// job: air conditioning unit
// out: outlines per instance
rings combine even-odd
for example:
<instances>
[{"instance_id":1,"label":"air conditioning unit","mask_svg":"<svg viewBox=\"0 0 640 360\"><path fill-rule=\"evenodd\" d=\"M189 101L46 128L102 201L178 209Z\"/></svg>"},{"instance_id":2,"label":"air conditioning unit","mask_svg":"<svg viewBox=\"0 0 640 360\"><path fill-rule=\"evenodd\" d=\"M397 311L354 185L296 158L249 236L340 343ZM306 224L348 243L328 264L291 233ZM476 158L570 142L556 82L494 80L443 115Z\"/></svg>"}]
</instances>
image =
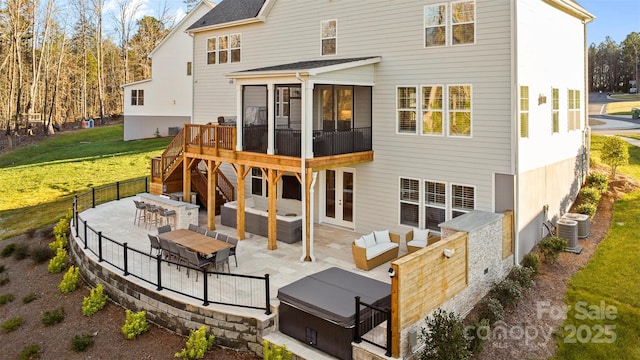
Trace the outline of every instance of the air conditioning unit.
<instances>
[{"instance_id":1,"label":"air conditioning unit","mask_svg":"<svg viewBox=\"0 0 640 360\"><path fill-rule=\"evenodd\" d=\"M567 251L579 254L582 250L582 247L578 245L578 226L577 221L572 220L565 218L560 218L557 223L557 236L563 238L567 240Z\"/></svg>"},{"instance_id":2,"label":"air conditioning unit","mask_svg":"<svg viewBox=\"0 0 640 360\"><path fill-rule=\"evenodd\" d=\"M589 229L590 219L589 215L576 213L567 213L562 217L571 220L576 221L578 226L578 238L582 239L588 237L590 233L590 227Z\"/></svg>"}]
</instances>

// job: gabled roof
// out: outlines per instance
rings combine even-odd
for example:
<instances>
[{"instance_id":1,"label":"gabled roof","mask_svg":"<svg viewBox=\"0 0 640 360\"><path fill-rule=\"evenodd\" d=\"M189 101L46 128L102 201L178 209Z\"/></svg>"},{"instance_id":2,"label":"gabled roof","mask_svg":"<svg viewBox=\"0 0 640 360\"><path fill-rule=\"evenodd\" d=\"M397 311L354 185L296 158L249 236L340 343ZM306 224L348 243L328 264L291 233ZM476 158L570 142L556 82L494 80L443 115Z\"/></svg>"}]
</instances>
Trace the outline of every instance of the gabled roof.
<instances>
[{"instance_id":1,"label":"gabled roof","mask_svg":"<svg viewBox=\"0 0 640 360\"><path fill-rule=\"evenodd\" d=\"M246 77L250 77L258 75L265 75L288 74L302 73L312 75L362 66L377 63L382 60L379 56L337 59L310 60L258 68L251 69L230 73L225 76L235 78Z\"/></svg>"},{"instance_id":2,"label":"gabled roof","mask_svg":"<svg viewBox=\"0 0 640 360\"><path fill-rule=\"evenodd\" d=\"M252 19L257 17L265 4L266 0L223 0L216 6L201 18L189 27L186 31L200 30L218 25Z\"/></svg>"}]
</instances>

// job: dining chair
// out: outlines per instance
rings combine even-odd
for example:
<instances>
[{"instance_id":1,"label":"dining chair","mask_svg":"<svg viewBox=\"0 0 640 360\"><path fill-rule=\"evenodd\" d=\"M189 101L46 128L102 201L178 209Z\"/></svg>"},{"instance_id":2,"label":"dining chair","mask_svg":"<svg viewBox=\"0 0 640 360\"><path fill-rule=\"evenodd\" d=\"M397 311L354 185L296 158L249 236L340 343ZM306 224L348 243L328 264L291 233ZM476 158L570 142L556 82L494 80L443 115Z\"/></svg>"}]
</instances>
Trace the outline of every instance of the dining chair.
<instances>
[{"instance_id":1,"label":"dining chair","mask_svg":"<svg viewBox=\"0 0 640 360\"><path fill-rule=\"evenodd\" d=\"M187 265L188 265L187 270L187 275L189 275L189 268L194 267L200 270L204 269L208 267L213 263L211 259L203 257L198 254L194 251L184 248L185 257ZM196 282L198 279L199 270L196 276Z\"/></svg>"},{"instance_id":2,"label":"dining chair","mask_svg":"<svg viewBox=\"0 0 640 360\"><path fill-rule=\"evenodd\" d=\"M170 257L171 258L173 258L173 261L176 262L177 268L180 269L180 265L181 261L180 251L178 247L179 245L173 241L169 241Z\"/></svg>"},{"instance_id":3,"label":"dining chair","mask_svg":"<svg viewBox=\"0 0 640 360\"><path fill-rule=\"evenodd\" d=\"M205 234L205 236L215 239L216 239L218 235L217 231L211 230L207 230Z\"/></svg>"},{"instance_id":4,"label":"dining chair","mask_svg":"<svg viewBox=\"0 0 640 360\"><path fill-rule=\"evenodd\" d=\"M200 227L198 226L196 230L196 231L202 235L205 235L207 230L205 227Z\"/></svg>"},{"instance_id":5,"label":"dining chair","mask_svg":"<svg viewBox=\"0 0 640 360\"><path fill-rule=\"evenodd\" d=\"M237 245L238 243L238 239L234 238L235 237L228 236L226 242L234 246L230 248L230 251L229 256L233 256L235 261L236 267L238 266L236 254Z\"/></svg>"},{"instance_id":6,"label":"dining chair","mask_svg":"<svg viewBox=\"0 0 640 360\"><path fill-rule=\"evenodd\" d=\"M171 225L165 225L158 227L157 232L158 230L158 234L159 234L171 231Z\"/></svg>"},{"instance_id":7,"label":"dining chair","mask_svg":"<svg viewBox=\"0 0 640 360\"><path fill-rule=\"evenodd\" d=\"M178 250L179 255L178 262L179 264L183 264L187 265L187 276L189 276L189 269L188 265L190 264L189 257L187 253L188 249L185 247L181 245L176 243L176 246Z\"/></svg>"},{"instance_id":8,"label":"dining chair","mask_svg":"<svg viewBox=\"0 0 640 360\"><path fill-rule=\"evenodd\" d=\"M197 225L193 224L189 224L188 226L188 230L196 232L198 227Z\"/></svg>"},{"instance_id":9,"label":"dining chair","mask_svg":"<svg viewBox=\"0 0 640 360\"><path fill-rule=\"evenodd\" d=\"M218 268L221 264L222 268L222 271L224 271L224 266L225 262L227 264L228 272L230 273L229 259L230 249L231 248L225 248L216 252L214 263L215 270L217 271Z\"/></svg>"},{"instance_id":10,"label":"dining chair","mask_svg":"<svg viewBox=\"0 0 640 360\"><path fill-rule=\"evenodd\" d=\"M150 255L152 254L153 250L156 250L156 255L160 254L162 250L160 244L160 242L157 236L157 235L152 234L148 234L148 236L150 243Z\"/></svg>"},{"instance_id":11,"label":"dining chair","mask_svg":"<svg viewBox=\"0 0 640 360\"><path fill-rule=\"evenodd\" d=\"M227 242L228 236L228 235L220 233L217 234L217 239L221 241Z\"/></svg>"},{"instance_id":12,"label":"dining chair","mask_svg":"<svg viewBox=\"0 0 640 360\"><path fill-rule=\"evenodd\" d=\"M169 240L158 235L159 242L163 257L166 260L171 260L172 258L171 248L170 244L170 240Z\"/></svg>"}]
</instances>

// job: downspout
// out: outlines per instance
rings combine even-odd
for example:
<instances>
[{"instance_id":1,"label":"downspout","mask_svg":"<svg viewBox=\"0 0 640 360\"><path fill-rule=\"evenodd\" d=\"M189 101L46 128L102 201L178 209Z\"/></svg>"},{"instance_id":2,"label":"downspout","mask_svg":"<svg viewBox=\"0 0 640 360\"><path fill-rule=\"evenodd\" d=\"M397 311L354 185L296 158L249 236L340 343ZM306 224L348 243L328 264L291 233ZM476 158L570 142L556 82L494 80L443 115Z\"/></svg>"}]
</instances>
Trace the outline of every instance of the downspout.
<instances>
[{"instance_id":1,"label":"downspout","mask_svg":"<svg viewBox=\"0 0 640 360\"><path fill-rule=\"evenodd\" d=\"M195 76L196 73L195 68L195 61L194 63L195 55L195 37L193 33L188 33L188 34L192 39L192 52L191 65L192 70L191 99L191 105L190 124L194 124L195 101L195 81L196 83Z\"/></svg>"},{"instance_id":2,"label":"downspout","mask_svg":"<svg viewBox=\"0 0 640 360\"><path fill-rule=\"evenodd\" d=\"M511 101L512 114L514 121L512 136L514 140L514 145L515 149L514 154L515 193L514 226L514 264L519 265L519 216L518 216L520 204L519 153L519 124L517 110L517 101ZM517 100L518 78L518 43L517 39L518 25L518 21L517 0L511 0L512 8L512 23L513 29L511 32L512 77L513 79L512 100Z\"/></svg>"},{"instance_id":3,"label":"downspout","mask_svg":"<svg viewBox=\"0 0 640 360\"><path fill-rule=\"evenodd\" d=\"M583 34L584 47L584 81L585 91L583 91L584 101L581 103L585 104L585 109L583 113L585 114L584 121L585 125L583 135L583 144L582 169L580 183L580 185L584 184L586 177L590 170L590 135L591 133L589 123L589 95L588 97L589 89L589 65L587 39L587 20L582 20L584 36Z\"/></svg>"},{"instance_id":4,"label":"downspout","mask_svg":"<svg viewBox=\"0 0 640 360\"><path fill-rule=\"evenodd\" d=\"M295 76L297 80L301 82L302 87L301 112L301 153L300 157L301 161L301 180L302 184L301 188L305 190L302 196L302 215L303 213L302 229L303 241L302 241L300 262L304 262L307 257L306 248L307 220L306 212L307 198L306 194L307 190L306 183L306 96L307 98L306 89L307 80L300 77L300 72L296 72Z\"/></svg>"},{"instance_id":5,"label":"downspout","mask_svg":"<svg viewBox=\"0 0 640 360\"><path fill-rule=\"evenodd\" d=\"M313 248L314 230L313 222L314 216L314 189L318 173L313 171L312 176L312 180L310 190L310 221L311 225L309 230L310 238L310 245L311 243L309 257L313 263L314 261L315 263L314 246Z\"/></svg>"}]
</instances>

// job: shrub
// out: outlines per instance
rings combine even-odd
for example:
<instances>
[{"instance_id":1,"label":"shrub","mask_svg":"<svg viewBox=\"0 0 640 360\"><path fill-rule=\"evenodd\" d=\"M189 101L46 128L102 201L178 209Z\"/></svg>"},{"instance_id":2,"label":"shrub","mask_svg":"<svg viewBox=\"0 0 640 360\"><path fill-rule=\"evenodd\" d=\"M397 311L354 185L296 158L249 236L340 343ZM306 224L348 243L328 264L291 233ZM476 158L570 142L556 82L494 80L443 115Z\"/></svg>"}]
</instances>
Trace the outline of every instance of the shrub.
<instances>
[{"instance_id":1,"label":"shrub","mask_svg":"<svg viewBox=\"0 0 640 360\"><path fill-rule=\"evenodd\" d=\"M17 244L13 243L5 246L0 253L0 257L5 258L11 256L14 252L17 246Z\"/></svg>"},{"instance_id":2,"label":"shrub","mask_svg":"<svg viewBox=\"0 0 640 360\"><path fill-rule=\"evenodd\" d=\"M586 181L586 185L590 187L595 188L601 192L599 193L606 193L608 190L608 178L606 174L598 172L592 172L587 176Z\"/></svg>"},{"instance_id":3,"label":"shrub","mask_svg":"<svg viewBox=\"0 0 640 360\"><path fill-rule=\"evenodd\" d=\"M39 264L43 263L49 260L54 256L54 252L53 252L47 247L39 247L33 250L32 249L31 256L32 260L36 263Z\"/></svg>"},{"instance_id":4,"label":"shrub","mask_svg":"<svg viewBox=\"0 0 640 360\"><path fill-rule=\"evenodd\" d=\"M522 289L528 289L532 288L535 284L533 279L534 275L534 270L528 267L524 267L514 266L510 271L506 278L514 281L520 285Z\"/></svg>"},{"instance_id":5,"label":"shrub","mask_svg":"<svg viewBox=\"0 0 640 360\"><path fill-rule=\"evenodd\" d=\"M607 136L603 142L600 154L601 159L603 162L611 167L611 178L615 178L616 171L618 166L627 164L629 157L628 145L620 136Z\"/></svg>"},{"instance_id":6,"label":"shrub","mask_svg":"<svg viewBox=\"0 0 640 360\"><path fill-rule=\"evenodd\" d=\"M271 344L269 341L265 340L263 342L263 360L290 360L293 355L291 351L287 350L286 345L280 346L276 344Z\"/></svg>"},{"instance_id":7,"label":"shrub","mask_svg":"<svg viewBox=\"0 0 640 360\"><path fill-rule=\"evenodd\" d=\"M40 354L41 350L40 346L37 344L31 344L27 346L21 351L21 352L19 356L19 360L28 360L40 358Z\"/></svg>"},{"instance_id":8,"label":"shrub","mask_svg":"<svg viewBox=\"0 0 640 360\"><path fill-rule=\"evenodd\" d=\"M421 339L425 342L425 347L420 356L421 360L443 360L456 359L462 360L470 358L469 347L469 341L466 337L466 333L461 318L453 312L449 313L441 309L437 309L432 316L427 318L426 323L429 329L421 328Z\"/></svg>"},{"instance_id":9,"label":"shrub","mask_svg":"<svg viewBox=\"0 0 640 360\"><path fill-rule=\"evenodd\" d=\"M556 262L560 252L564 251L567 246L567 240L559 237L546 237L540 241L539 245L538 245L544 257L544 261L550 263L554 263Z\"/></svg>"},{"instance_id":10,"label":"shrub","mask_svg":"<svg viewBox=\"0 0 640 360\"><path fill-rule=\"evenodd\" d=\"M27 304L37 299L37 295L35 293L31 293L23 297L22 302L25 304Z\"/></svg>"},{"instance_id":11,"label":"shrub","mask_svg":"<svg viewBox=\"0 0 640 360\"><path fill-rule=\"evenodd\" d=\"M10 280L7 274L5 273L0 276L0 286L6 285L6 284L10 282Z\"/></svg>"},{"instance_id":12,"label":"shrub","mask_svg":"<svg viewBox=\"0 0 640 360\"><path fill-rule=\"evenodd\" d=\"M470 325L466 327L466 336L469 342L468 351L473 355L477 355L481 353L487 340L490 336L490 329L489 320L485 318L479 321L475 320Z\"/></svg>"},{"instance_id":13,"label":"shrub","mask_svg":"<svg viewBox=\"0 0 640 360\"><path fill-rule=\"evenodd\" d=\"M493 297L499 301L505 309L513 307L517 304L518 300L522 297L522 289L518 282L508 279L502 281L493 285L489 292L489 297Z\"/></svg>"},{"instance_id":14,"label":"shrub","mask_svg":"<svg viewBox=\"0 0 640 360\"><path fill-rule=\"evenodd\" d=\"M135 339L139 335L149 330L150 327L146 319L146 312L142 311L135 313L127 309L126 312L126 320L121 330L127 340Z\"/></svg>"},{"instance_id":15,"label":"shrub","mask_svg":"<svg viewBox=\"0 0 640 360\"><path fill-rule=\"evenodd\" d=\"M579 197L582 203L598 204L599 200L600 202L601 195L600 191L595 188L589 187L583 187L579 192Z\"/></svg>"},{"instance_id":16,"label":"shrub","mask_svg":"<svg viewBox=\"0 0 640 360\"><path fill-rule=\"evenodd\" d=\"M13 255L16 260L21 260L25 259L30 256L29 255L29 246L26 244L18 244L15 249Z\"/></svg>"},{"instance_id":17,"label":"shrub","mask_svg":"<svg viewBox=\"0 0 640 360\"><path fill-rule=\"evenodd\" d=\"M68 234L70 230L70 223L68 219L67 218L63 218L59 220L59 221L56 225L53 230L53 232L56 237L61 236L65 238L66 240Z\"/></svg>"},{"instance_id":18,"label":"shrub","mask_svg":"<svg viewBox=\"0 0 640 360\"><path fill-rule=\"evenodd\" d=\"M479 306L478 319L486 319L488 322L488 324L493 324L498 321L502 320L504 317L504 308L498 299L489 296L484 298L480 301Z\"/></svg>"},{"instance_id":19,"label":"shrub","mask_svg":"<svg viewBox=\"0 0 640 360\"><path fill-rule=\"evenodd\" d=\"M582 203L576 207L576 212L583 214L588 215L592 218L595 214L597 210L597 206L595 204L587 203Z\"/></svg>"},{"instance_id":20,"label":"shrub","mask_svg":"<svg viewBox=\"0 0 640 360\"><path fill-rule=\"evenodd\" d=\"M14 317L2 323L1 326L7 333L15 330L22 324L24 320L20 317Z\"/></svg>"},{"instance_id":21,"label":"shrub","mask_svg":"<svg viewBox=\"0 0 640 360\"><path fill-rule=\"evenodd\" d=\"M94 343L94 339L92 334L80 334L74 336L71 341L72 350L76 352L82 352L93 345Z\"/></svg>"},{"instance_id":22,"label":"shrub","mask_svg":"<svg viewBox=\"0 0 640 360\"><path fill-rule=\"evenodd\" d=\"M64 320L64 316L65 314L64 309L65 308L61 307L60 308L50 311L45 311L42 319L42 323L46 326L51 326L56 324L59 323Z\"/></svg>"},{"instance_id":23,"label":"shrub","mask_svg":"<svg viewBox=\"0 0 640 360\"><path fill-rule=\"evenodd\" d=\"M58 273L62 271L65 267L66 264L67 254L66 250L63 248L59 248L56 254L56 256L51 259L48 266L48 271L52 273Z\"/></svg>"},{"instance_id":24,"label":"shrub","mask_svg":"<svg viewBox=\"0 0 640 360\"><path fill-rule=\"evenodd\" d=\"M531 252L526 254L523 258L522 262L522 266L525 267L532 269L533 273L534 276L538 274L539 273L540 259L537 253L533 252Z\"/></svg>"},{"instance_id":25,"label":"shrub","mask_svg":"<svg viewBox=\"0 0 640 360\"><path fill-rule=\"evenodd\" d=\"M0 305L4 305L14 300L14 295L11 293L7 294L0 295Z\"/></svg>"},{"instance_id":26,"label":"shrub","mask_svg":"<svg viewBox=\"0 0 640 360\"><path fill-rule=\"evenodd\" d=\"M75 267L76 266L71 266L64 276L58 287L62 293L69 293L75 291L79 283L79 268Z\"/></svg>"},{"instance_id":27,"label":"shrub","mask_svg":"<svg viewBox=\"0 0 640 360\"><path fill-rule=\"evenodd\" d=\"M107 296L103 294L103 286L98 283L97 287L92 289L88 297L84 297L83 301L82 310L83 314L87 316L91 316L106 306Z\"/></svg>"},{"instance_id":28,"label":"shrub","mask_svg":"<svg viewBox=\"0 0 640 360\"><path fill-rule=\"evenodd\" d=\"M212 335L207 336L206 332L208 332L204 324L197 330L190 330L190 334L188 339L186 343L186 348L184 348L179 352L175 354L175 357L189 360L194 359L202 359L207 351L213 346L214 336Z\"/></svg>"}]
</instances>

